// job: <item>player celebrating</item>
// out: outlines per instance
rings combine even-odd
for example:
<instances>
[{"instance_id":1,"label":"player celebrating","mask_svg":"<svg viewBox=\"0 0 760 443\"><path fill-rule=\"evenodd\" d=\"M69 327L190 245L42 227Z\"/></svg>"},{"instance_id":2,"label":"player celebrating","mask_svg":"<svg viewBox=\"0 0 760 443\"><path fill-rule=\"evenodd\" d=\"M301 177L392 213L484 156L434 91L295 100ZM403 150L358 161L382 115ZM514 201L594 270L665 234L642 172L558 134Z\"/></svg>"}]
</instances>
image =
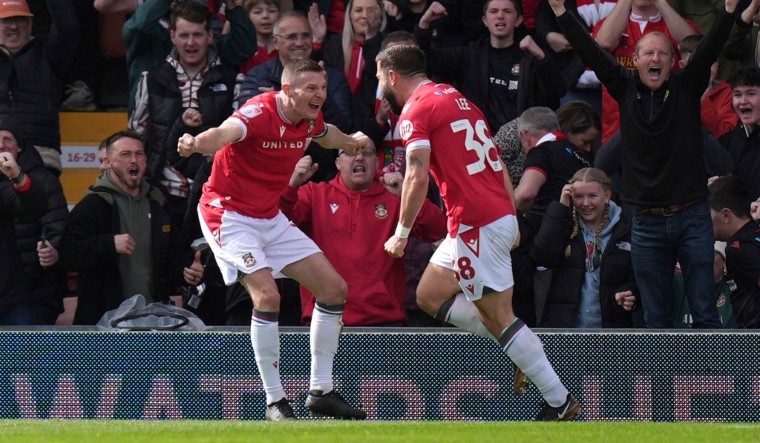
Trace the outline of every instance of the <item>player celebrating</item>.
<instances>
[{"instance_id":1,"label":"player celebrating","mask_svg":"<svg viewBox=\"0 0 760 443\"><path fill-rule=\"evenodd\" d=\"M429 169L438 185L447 208L449 234L430 260L417 289L417 300L420 307L438 319L454 324L476 334L496 339L512 360L539 388L546 400L535 420L550 421L572 421L580 412L580 404L567 390L549 363L539 339L512 311L512 288L514 284L511 269L510 250L519 237L514 208L511 182L490 135L483 113L450 85L435 84L425 77L425 53L412 45L395 45L377 55L377 74L382 92L393 112L399 116L400 134L406 149L407 169L403 186L400 218L395 234L385 244L386 251L393 257L402 257L410 229L426 196Z\"/></svg>"},{"instance_id":2,"label":"player celebrating","mask_svg":"<svg viewBox=\"0 0 760 443\"><path fill-rule=\"evenodd\" d=\"M210 155L222 149L215 157L211 176L206 184L198 207L202 230L214 253L226 284L230 285L239 280L251 296L254 306L251 323L251 340L267 401L266 420L291 420L296 418L284 391L279 374L280 356L278 322L280 297L273 277L283 274L296 280L315 295L316 301L310 332L312 362L310 384L306 405L312 414L349 419L366 419L366 413L352 407L333 389L332 376L333 360L337 351L347 290L347 286L312 240L291 224L278 208L279 198L287 187L294 167L312 140L329 149L345 149L352 153L375 145L361 132L348 137L334 126L325 123L320 109L326 97L327 76L323 68L309 59L298 59L285 66L282 76L282 90L255 96L217 128L210 129L194 137L185 133L178 141L178 151L184 158L194 153Z\"/></svg>"}]
</instances>

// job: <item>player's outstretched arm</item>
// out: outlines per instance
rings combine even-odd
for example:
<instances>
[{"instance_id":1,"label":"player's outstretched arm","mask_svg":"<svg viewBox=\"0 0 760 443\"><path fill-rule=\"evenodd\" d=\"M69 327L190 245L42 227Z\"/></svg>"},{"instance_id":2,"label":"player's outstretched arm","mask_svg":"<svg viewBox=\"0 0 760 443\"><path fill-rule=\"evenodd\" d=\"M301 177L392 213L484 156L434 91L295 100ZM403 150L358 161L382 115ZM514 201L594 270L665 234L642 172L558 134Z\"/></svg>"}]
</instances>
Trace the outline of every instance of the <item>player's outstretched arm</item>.
<instances>
[{"instance_id":1,"label":"player's outstretched arm","mask_svg":"<svg viewBox=\"0 0 760 443\"><path fill-rule=\"evenodd\" d=\"M325 136L312 140L318 143L323 147L329 149L344 149L352 153L355 153L365 148L375 148L374 144L371 139L361 132L357 132L351 135L347 135L335 126L331 124L326 124L327 128Z\"/></svg>"},{"instance_id":2,"label":"player's outstretched arm","mask_svg":"<svg viewBox=\"0 0 760 443\"><path fill-rule=\"evenodd\" d=\"M199 153L205 155L212 154L218 151L227 144L240 140L243 134L242 128L228 119L218 127L207 130L195 136L188 134L184 134L178 141L178 151L181 157L188 157L194 153Z\"/></svg>"},{"instance_id":3,"label":"player's outstretched arm","mask_svg":"<svg viewBox=\"0 0 760 443\"><path fill-rule=\"evenodd\" d=\"M410 232L415 220L425 201L428 192L430 149L416 149L407 152L407 167L402 188L400 213L398 225L394 235L384 245L386 251L392 257L397 258L403 256Z\"/></svg>"}]
</instances>

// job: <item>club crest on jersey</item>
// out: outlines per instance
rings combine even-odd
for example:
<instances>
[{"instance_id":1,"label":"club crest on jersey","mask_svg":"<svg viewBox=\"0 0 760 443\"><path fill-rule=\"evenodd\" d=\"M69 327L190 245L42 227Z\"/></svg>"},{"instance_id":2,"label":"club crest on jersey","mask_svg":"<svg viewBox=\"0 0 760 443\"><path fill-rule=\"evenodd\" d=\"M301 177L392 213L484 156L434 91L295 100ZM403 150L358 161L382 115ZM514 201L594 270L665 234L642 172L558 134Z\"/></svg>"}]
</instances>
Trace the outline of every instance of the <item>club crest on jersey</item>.
<instances>
[{"instance_id":1,"label":"club crest on jersey","mask_svg":"<svg viewBox=\"0 0 760 443\"><path fill-rule=\"evenodd\" d=\"M716 307L722 307L725 305L726 299L725 293L721 293L716 303Z\"/></svg>"},{"instance_id":2,"label":"club crest on jersey","mask_svg":"<svg viewBox=\"0 0 760 443\"><path fill-rule=\"evenodd\" d=\"M255 105L247 105L240 109L240 113L245 116L249 118L253 118L257 116L262 114L262 112L261 108Z\"/></svg>"},{"instance_id":3,"label":"club crest on jersey","mask_svg":"<svg viewBox=\"0 0 760 443\"><path fill-rule=\"evenodd\" d=\"M375 216L379 219L386 219L388 216L388 212L385 204L379 204L375 206Z\"/></svg>"},{"instance_id":4,"label":"club crest on jersey","mask_svg":"<svg viewBox=\"0 0 760 443\"><path fill-rule=\"evenodd\" d=\"M249 252L242 256L243 261L246 267L246 268L250 268L256 265L256 261L255 259L250 252Z\"/></svg>"},{"instance_id":5,"label":"club crest on jersey","mask_svg":"<svg viewBox=\"0 0 760 443\"><path fill-rule=\"evenodd\" d=\"M308 122L308 128L307 133L311 134L310 133L314 130L315 125L315 121L312 119L311 118Z\"/></svg>"},{"instance_id":6,"label":"club crest on jersey","mask_svg":"<svg viewBox=\"0 0 760 443\"><path fill-rule=\"evenodd\" d=\"M399 130L401 137L402 140L406 140L410 137L413 132L414 128L412 122L408 120L404 120L403 122L400 122L399 126Z\"/></svg>"},{"instance_id":7,"label":"club crest on jersey","mask_svg":"<svg viewBox=\"0 0 760 443\"><path fill-rule=\"evenodd\" d=\"M511 69L511 74L514 76L519 76L520 72L520 66L519 64L515 64Z\"/></svg>"}]
</instances>

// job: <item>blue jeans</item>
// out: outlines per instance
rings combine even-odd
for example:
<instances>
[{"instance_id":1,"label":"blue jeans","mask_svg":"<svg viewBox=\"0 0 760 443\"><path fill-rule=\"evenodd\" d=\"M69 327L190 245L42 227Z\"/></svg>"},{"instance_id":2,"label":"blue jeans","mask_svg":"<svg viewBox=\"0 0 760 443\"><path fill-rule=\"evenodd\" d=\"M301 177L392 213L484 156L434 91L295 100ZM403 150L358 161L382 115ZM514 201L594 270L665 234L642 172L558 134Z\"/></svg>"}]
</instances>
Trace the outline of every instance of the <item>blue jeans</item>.
<instances>
[{"instance_id":1,"label":"blue jeans","mask_svg":"<svg viewBox=\"0 0 760 443\"><path fill-rule=\"evenodd\" d=\"M4 326L21 325L32 325L32 321L28 303L23 303L10 311L0 316L0 325Z\"/></svg>"},{"instance_id":2,"label":"blue jeans","mask_svg":"<svg viewBox=\"0 0 760 443\"><path fill-rule=\"evenodd\" d=\"M672 308L673 294L672 283L676 260L680 263L684 282L684 293L688 300L693 320L693 328L722 328L716 309L713 276L714 246L715 241L708 203L706 199L670 215L660 215L644 214L634 216L631 230L632 248L631 255L633 268L640 293L645 322L648 328L672 328Z\"/></svg>"}]
</instances>

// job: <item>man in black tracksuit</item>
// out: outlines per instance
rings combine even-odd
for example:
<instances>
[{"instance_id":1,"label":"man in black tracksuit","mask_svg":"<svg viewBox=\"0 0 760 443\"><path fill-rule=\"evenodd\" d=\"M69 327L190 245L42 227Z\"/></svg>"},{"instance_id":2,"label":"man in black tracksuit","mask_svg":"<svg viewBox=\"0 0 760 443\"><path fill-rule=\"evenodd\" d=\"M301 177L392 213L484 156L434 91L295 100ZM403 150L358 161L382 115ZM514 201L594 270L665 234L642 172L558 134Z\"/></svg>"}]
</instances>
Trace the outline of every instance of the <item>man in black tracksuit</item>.
<instances>
[{"instance_id":1,"label":"man in black tracksuit","mask_svg":"<svg viewBox=\"0 0 760 443\"><path fill-rule=\"evenodd\" d=\"M432 22L445 16L445 9L442 5L432 6L426 11L414 33L421 49L426 52L429 71L449 83L454 83L464 96L482 110L486 117L492 134L496 133L501 126L516 118L525 110L534 106L546 106L555 111L567 90L560 67L551 54L545 53L530 36L523 37L516 32L522 21L522 5L521 1L497 2L490 0L484 2L483 22L490 32L489 37L472 42L465 46L437 49L430 49L433 31L430 27Z\"/></svg>"},{"instance_id":2,"label":"man in black tracksuit","mask_svg":"<svg viewBox=\"0 0 760 443\"><path fill-rule=\"evenodd\" d=\"M637 46L634 60L637 70L629 70L621 66L592 40L586 28L564 9L564 0L549 0L559 25L575 50L600 79L620 105L623 152L622 172L623 200L636 207L632 225L632 262L640 290L646 325L651 328L671 328L672 281L676 260L680 262L695 328L721 328L714 301L712 268L714 236L707 201L707 179L702 159L700 100L709 83L710 67L716 60L734 22L737 0L728 0L724 11L718 15L713 26L684 69L671 73L674 62L674 47L662 33L651 33L644 36Z\"/></svg>"}]
</instances>

